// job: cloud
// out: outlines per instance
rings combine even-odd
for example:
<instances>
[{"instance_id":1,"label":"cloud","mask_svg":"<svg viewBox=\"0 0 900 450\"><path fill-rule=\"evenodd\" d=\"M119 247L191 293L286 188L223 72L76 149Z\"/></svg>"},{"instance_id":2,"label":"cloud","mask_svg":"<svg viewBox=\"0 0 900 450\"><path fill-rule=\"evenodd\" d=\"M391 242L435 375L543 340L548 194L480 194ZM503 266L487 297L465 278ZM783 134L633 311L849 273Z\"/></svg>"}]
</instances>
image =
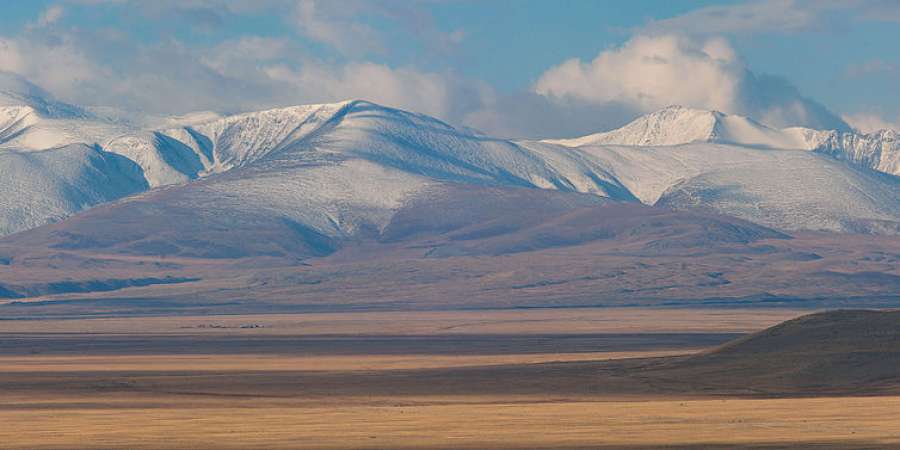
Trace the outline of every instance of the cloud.
<instances>
[{"instance_id":1,"label":"cloud","mask_svg":"<svg viewBox=\"0 0 900 450\"><path fill-rule=\"evenodd\" d=\"M857 3L861 3L858 12L860 19L871 21L893 23L900 23L900 3L895 0L857 0Z\"/></svg>"},{"instance_id":2,"label":"cloud","mask_svg":"<svg viewBox=\"0 0 900 450\"><path fill-rule=\"evenodd\" d=\"M818 22L821 10L831 6L828 2L823 1L817 5L793 0L765 0L741 3L733 5L718 5L701 8L676 17L652 22L646 26L645 32L669 33L673 32L713 34L759 32L794 32L808 29Z\"/></svg>"},{"instance_id":3,"label":"cloud","mask_svg":"<svg viewBox=\"0 0 900 450\"><path fill-rule=\"evenodd\" d=\"M352 54L364 54L370 52L379 52L384 50L380 35L371 27L356 19L359 12L365 8L363 4L356 2L320 2L312 0L299 0L294 11L294 21L300 32L312 39L330 46L343 53Z\"/></svg>"},{"instance_id":4,"label":"cloud","mask_svg":"<svg viewBox=\"0 0 900 450\"><path fill-rule=\"evenodd\" d=\"M388 34L408 35L411 40L429 51L444 54L451 53L466 37L465 29L457 29L446 31L440 29L431 13L424 6L427 2L419 1L398 2L387 0L344 0L339 2L316 0L294 0L294 7L291 21L301 35L334 49L344 56L359 57L369 54L383 54L387 52ZM376 28L372 22L382 22L386 24Z\"/></svg>"},{"instance_id":5,"label":"cloud","mask_svg":"<svg viewBox=\"0 0 900 450\"><path fill-rule=\"evenodd\" d=\"M53 27L33 28L16 37L0 37L0 69L23 75L66 101L86 105L105 105L150 112L179 114L197 110L212 110L224 113L359 98L430 115L505 137L572 137L618 127L639 115L674 103L747 115L776 126L803 125L824 128L847 127L842 120L820 105L802 96L795 87L782 78L752 73L726 40L718 37L689 37L673 34L638 35L620 47L600 52L593 61L569 60L547 70L529 90L501 93L482 81L464 77L454 71L378 62L390 33L399 32L421 44L426 51L442 57L467 38L465 30L441 31L431 14L417 3L378 1L319 2L308 0L160 0L156 2L113 0L135 11L140 20L189 21L203 20L209 28L230 22L242 14L280 14L305 40L289 30L280 35L242 35L223 40L201 39L188 43L172 38L140 39L121 27L80 28L56 21ZM748 30L775 2L761 2L745 18ZM798 16L788 20L800 28L805 21Z\"/></svg>"},{"instance_id":6,"label":"cloud","mask_svg":"<svg viewBox=\"0 0 900 450\"><path fill-rule=\"evenodd\" d=\"M385 65L368 62L346 64L339 67L322 64L308 64L297 70L278 65L267 68L264 73L272 80L290 85L295 92L303 92L306 99L317 102L341 99L360 98L387 105L410 110L458 122L464 112L480 106L482 97L490 94L490 89L485 85L475 82L457 79L447 74L421 71L411 68L392 68Z\"/></svg>"},{"instance_id":7,"label":"cloud","mask_svg":"<svg viewBox=\"0 0 900 450\"><path fill-rule=\"evenodd\" d=\"M35 31L19 38L0 38L0 70L16 73L47 89L61 100L88 106L111 106L148 112L177 114L199 110L213 110L226 113L307 103L331 102L354 98L363 98L390 106L421 112L459 123L467 113L482 107L482 99L491 95L491 90L484 83L459 78L449 73L420 70L412 67L397 67L365 61L336 62L315 56L294 40L284 37L245 36L220 42L212 47L190 46L174 39L144 44L128 41L116 33L108 34L108 30L81 32L73 30L57 30L51 33Z\"/></svg>"},{"instance_id":8,"label":"cloud","mask_svg":"<svg viewBox=\"0 0 900 450\"><path fill-rule=\"evenodd\" d=\"M667 19L652 21L637 31L641 34L664 34L675 33L699 35L744 34L767 33L794 33L810 31L826 32L846 29L848 25L870 22L880 22L885 23L900 22L900 3L895 0L756 0L727 5L714 5L701 8Z\"/></svg>"},{"instance_id":9,"label":"cloud","mask_svg":"<svg viewBox=\"0 0 900 450\"><path fill-rule=\"evenodd\" d=\"M500 96L495 93L482 97L482 106L466 114L462 119L462 123L473 128L485 131L494 136L510 138L561 138L579 136L620 127L641 113L630 106L613 102L598 104L568 99L550 98L531 92L519 92Z\"/></svg>"},{"instance_id":10,"label":"cloud","mask_svg":"<svg viewBox=\"0 0 900 450\"><path fill-rule=\"evenodd\" d=\"M63 16L64 12L64 8L60 5L52 5L45 9L36 21L35 26L40 27L46 27L54 24L60 20Z\"/></svg>"},{"instance_id":11,"label":"cloud","mask_svg":"<svg viewBox=\"0 0 900 450\"><path fill-rule=\"evenodd\" d=\"M886 129L891 129L896 131L900 131L900 115L893 121L887 120L877 114L865 113L843 115L843 119L854 128L865 133L869 133Z\"/></svg>"},{"instance_id":12,"label":"cloud","mask_svg":"<svg viewBox=\"0 0 900 450\"><path fill-rule=\"evenodd\" d=\"M0 37L0 71L12 72L23 76L32 82L58 95L67 96L74 94L82 84L95 78L102 72L74 42L64 37L59 39L43 41L20 39L9 39Z\"/></svg>"},{"instance_id":13,"label":"cloud","mask_svg":"<svg viewBox=\"0 0 900 450\"><path fill-rule=\"evenodd\" d=\"M648 112L675 104L749 116L773 126L801 126L846 129L845 123L821 105L803 97L795 87L785 80L778 77L754 74L746 67L726 40L719 38L698 39L675 35L636 36L619 48L603 51L589 63L574 58L546 71L534 85L534 92L550 98L576 100L599 105L610 103L620 104L638 111Z\"/></svg>"},{"instance_id":14,"label":"cloud","mask_svg":"<svg viewBox=\"0 0 900 450\"><path fill-rule=\"evenodd\" d=\"M802 97L793 86L780 78L753 74L747 70L725 39L693 40L676 36L635 38L622 47L603 52L592 62L571 60L547 71L534 86L534 91L501 94L483 82L440 71L427 71L408 66L396 67L369 61L337 62L317 57L294 40L282 37L245 36L220 42L212 47L188 46L174 39L152 44L119 44L123 38L117 34L56 32L50 37L37 35L22 39L0 39L0 69L15 72L47 88L63 100L83 105L108 105L149 112L178 114L198 110L213 110L226 113L306 103L331 102L358 97L398 108L417 111L504 137L562 137L582 135L620 126L637 115L675 103L748 115L774 125L803 125L836 128L846 125L821 106Z\"/></svg>"}]
</instances>

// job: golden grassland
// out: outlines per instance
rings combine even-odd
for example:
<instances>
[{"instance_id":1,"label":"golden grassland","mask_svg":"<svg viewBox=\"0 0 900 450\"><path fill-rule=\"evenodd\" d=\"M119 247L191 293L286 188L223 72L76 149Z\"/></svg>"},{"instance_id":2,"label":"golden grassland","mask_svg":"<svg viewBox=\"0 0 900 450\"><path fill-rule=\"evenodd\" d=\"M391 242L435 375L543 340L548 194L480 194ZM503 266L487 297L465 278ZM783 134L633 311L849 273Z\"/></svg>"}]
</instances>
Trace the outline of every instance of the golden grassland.
<instances>
[{"instance_id":1,"label":"golden grassland","mask_svg":"<svg viewBox=\"0 0 900 450\"><path fill-rule=\"evenodd\" d=\"M788 449L831 444L839 448L900 448L900 397L860 397L783 399L620 399L576 401L556 399L550 392L545 397L523 398L455 397L405 399L394 404L388 399L368 399L349 402L336 398L309 403L280 401L262 398L200 399L156 395L115 398L57 398L26 402L3 400L0 408L0 442L8 449L129 448L161 448L184 449L215 448L533 448L650 447L667 445L698 446L728 443L733 448L765 444Z\"/></svg>"},{"instance_id":2,"label":"golden grassland","mask_svg":"<svg viewBox=\"0 0 900 450\"><path fill-rule=\"evenodd\" d=\"M538 364L542 363L603 361L627 358L645 358L683 355L693 353L694 349L650 351L512 354L508 355L351 355L317 356L221 354L209 355L146 355L70 356L28 356L16 357L0 356L0 365L6 373L31 372L52 373L146 371L162 372L197 371L238 372L250 370L257 371L298 371L311 372L427 369L503 365Z\"/></svg>"},{"instance_id":3,"label":"golden grassland","mask_svg":"<svg viewBox=\"0 0 900 450\"><path fill-rule=\"evenodd\" d=\"M331 334L388 335L505 333L524 334L550 333L675 332L753 332L809 312L809 310L777 309L663 309L641 308L492 309L491 310L327 313L138 317L97 318L73 320L63 319L0 321L0 333L202 333L221 333L310 335ZM260 328L239 328L243 325L260 325Z\"/></svg>"},{"instance_id":4,"label":"golden grassland","mask_svg":"<svg viewBox=\"0 0 900 450\"><path fill-rule=\"evenodd\" d=\"M563 310L331 314L108 319L0 322L0 339L17 344L0 347L0 448L9 449L258 449L529 448L603 449L900 448L900 396L889 394L874 396L849 395L768 397L723 394L630 373L637 360L697 352L688 339L674 349L662 334L654 348L544 353L531 348L532 340L503 339L530 334L626 333L736 333L757 330L798 315L799 311L584 310ZM359 337L360 347L356 352L333 354L308 347L233 353L225 346L213 353L177 348L162 353L153 340L176 335L213 350L219 338L266 336L293 339L299 344L328 332ZM446 336L451 346L433 354L428 346L417 349L404 339L401 352L378 353L385 345L365 347L368 336ZM68 338L127 339L140 343L126 350L80 347L77 353L59 351ZM247 324L259 324L262 328L239 328Z\"/></svg>"}]
</instances>

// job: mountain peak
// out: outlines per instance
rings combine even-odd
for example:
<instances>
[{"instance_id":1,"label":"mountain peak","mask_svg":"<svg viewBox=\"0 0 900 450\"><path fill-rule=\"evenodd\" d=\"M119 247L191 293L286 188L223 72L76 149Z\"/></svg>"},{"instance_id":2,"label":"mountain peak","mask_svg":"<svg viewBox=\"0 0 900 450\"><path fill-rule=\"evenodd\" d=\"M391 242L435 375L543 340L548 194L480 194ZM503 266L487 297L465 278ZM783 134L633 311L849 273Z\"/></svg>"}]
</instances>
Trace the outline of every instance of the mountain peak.
<instances>
[{"instance_id":1,"label":"mountain peak","mask_svg":"<svg viewBox=\"0 0 900 450\"><path fill-rule=\"evenodd\" d=\"M677 105L673 105L639 117L621 128L607 132L599 133L572 139L549 140L545 142L574 147L590 145L664 146L669 145L676 145L698 141L713 141L716 137L717 125L725 115L717 111L698 109Z\"/></svg>"},{"instance_id":2,"label":"mountain peak","mask_svg":"<svg viewBox=\"0 0 900 450\"><path fill-rule=\"evenodd\" d=\"M833 132L814 130L800 127L781 129L775 129L744 116L729 114L714 110L699 109L677 105L672 105L639 117L619 129L589 135L578 138L544 141L572 147L591 145L664 146L679 145L698 142L710 142L780 149L813 150L825 135Z\"/></svg>"},{"instance_id":3,"label":"mountain peak","mask_svg":"<svg viewBox=\"0 0 900 450\"><path fill-rule=\"evenodd\" d=\"M836 130L820 130L798 127L775 129L747 117L708 110L673 105L639 117L621 128L571 139L546 140L542 142L572 147L593 146L597 145L644 146L648 147L681 145L693 143L717 143L769 149L813 151L830 155L838 159L844 159L884 173L900 175L900 140L896 131L884 130L868 134Z\"/></svg>"}]
</instances>

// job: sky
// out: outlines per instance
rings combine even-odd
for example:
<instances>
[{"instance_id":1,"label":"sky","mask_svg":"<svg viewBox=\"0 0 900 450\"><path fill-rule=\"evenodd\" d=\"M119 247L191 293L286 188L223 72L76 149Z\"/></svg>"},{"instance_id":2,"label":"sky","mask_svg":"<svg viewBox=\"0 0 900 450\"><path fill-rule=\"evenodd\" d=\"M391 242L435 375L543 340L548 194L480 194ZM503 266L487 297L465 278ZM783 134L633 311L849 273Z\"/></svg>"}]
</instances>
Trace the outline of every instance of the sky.
<instances>
[{"instance_id":1,"label":"sky","mask_svg":"<svg viewBox=\"0 0 900 450\"><path fill-rule=\"evenodd\" d=\"M217 0L0 0L0 71L18 74L66 102L164 114L209 110L223 113L358 98L434 116L503 137L568 137L616 128L637 116L673 104L746 115L772 126L808 126L817 128L900 129L900 2L895 0L625 1L569 0Z\"/></svg>"}]
</instances>

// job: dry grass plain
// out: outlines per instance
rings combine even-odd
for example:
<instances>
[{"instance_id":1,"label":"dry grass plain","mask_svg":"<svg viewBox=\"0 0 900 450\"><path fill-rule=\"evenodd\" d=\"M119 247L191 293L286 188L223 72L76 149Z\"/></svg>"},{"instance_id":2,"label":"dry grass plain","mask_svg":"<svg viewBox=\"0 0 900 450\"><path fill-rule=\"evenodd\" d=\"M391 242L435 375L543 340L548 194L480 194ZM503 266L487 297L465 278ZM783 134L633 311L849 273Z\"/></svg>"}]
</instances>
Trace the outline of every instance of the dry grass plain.
<instances>
[{"instance_id":1,"label":"dry grass plain","mask_svg":"<svg viewBox=\"0 0 900 450\"><path fill-rule=\"evenodd\" d=\"M831 393L826 397L753 395L704 389L702 380L671 380L641 376L637 368L666 356L690 354L805 313L791 310L569 309L555 310L331 314L0 321L0 449L134 449L427 448L622 448L627 449L900 448L900 396Z\"/></svg>"}]
</instances>

